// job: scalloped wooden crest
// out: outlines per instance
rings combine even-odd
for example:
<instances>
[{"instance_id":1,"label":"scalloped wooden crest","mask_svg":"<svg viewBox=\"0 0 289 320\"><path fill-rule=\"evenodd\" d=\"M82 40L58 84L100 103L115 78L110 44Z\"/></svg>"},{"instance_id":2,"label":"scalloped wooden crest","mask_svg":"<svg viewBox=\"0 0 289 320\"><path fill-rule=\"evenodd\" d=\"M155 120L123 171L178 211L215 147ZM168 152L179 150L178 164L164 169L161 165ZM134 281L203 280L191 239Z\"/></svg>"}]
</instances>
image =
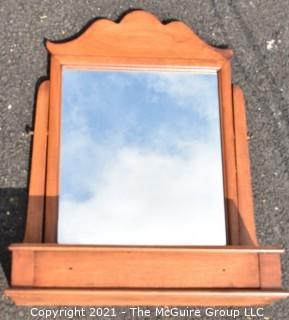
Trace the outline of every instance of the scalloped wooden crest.
<instances>
[{"instance_id":1,"label":"scalloped wooden crest","mask_svg":"<svg viewBox=\"0 0 289 320\"><path fill-rule=\"evenodd\" d=\"M126 14L119 23L106 19L101 19L97 20L85 31L78 37L72 40L60 43L46 41L47 50L53 55L82 56L122 57L157 58L167 58L209 60L219 62L224 62L231 58L233 53L231 49L220 49L210 46L201 39L184 23L176 21L165 24L161 23L155 16L148 12L140 10L136 10Z\"/></svg>"}]
</instances>

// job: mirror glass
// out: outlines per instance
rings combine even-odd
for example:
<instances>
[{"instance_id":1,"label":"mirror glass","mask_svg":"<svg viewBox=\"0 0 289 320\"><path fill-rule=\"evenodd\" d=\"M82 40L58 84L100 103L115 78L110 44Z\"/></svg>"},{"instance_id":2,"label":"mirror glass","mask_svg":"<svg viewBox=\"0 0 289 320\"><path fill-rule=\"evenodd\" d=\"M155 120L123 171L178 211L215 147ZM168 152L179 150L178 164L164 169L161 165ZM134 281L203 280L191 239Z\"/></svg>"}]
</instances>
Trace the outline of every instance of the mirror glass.
<instances>
[{"instance_id":1,"label":"mirror glass","mask_svg":"<svg viewBox=\"0 0 289 320\"><path fill-rule=\"evenodd\" d=\"M179 70L154 70L150 71L134 70L81 70L64 68L62 76L62 101L60 191L58 233L58 243L69 244L130 245L226 245L226 238L220 125L217 72L213 71Z\"/></svg>"}]
</instances>

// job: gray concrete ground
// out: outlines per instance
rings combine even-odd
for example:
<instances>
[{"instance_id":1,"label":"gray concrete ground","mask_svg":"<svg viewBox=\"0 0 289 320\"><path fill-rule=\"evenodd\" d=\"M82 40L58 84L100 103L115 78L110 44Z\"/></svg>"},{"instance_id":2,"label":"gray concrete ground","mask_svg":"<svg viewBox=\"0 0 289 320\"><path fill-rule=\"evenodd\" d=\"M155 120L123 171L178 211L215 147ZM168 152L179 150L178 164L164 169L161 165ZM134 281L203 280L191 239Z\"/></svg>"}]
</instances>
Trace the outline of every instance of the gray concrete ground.
<instances>
[{"instance_id":1,"label":"gray concrete ground","mask_svg":"<svg viewBox=\"0 0 289 320\"><path fill-rule=\"evenodd\" d=\"M42 42L46 38L55 40L68 38L78 32L93 18L102 17L117 19L126 11L136 8L148 9L162 20L177 19L184 21L199 35L210 44L218 46L227 46L234 49L233 70L233 80L243 88L246 96L250 142L250 149L257 228L260 241L264 244L280 243L289 251L289 217L288 213L289 197L289 67L289 0L166 0L161 1L147 0L140 1L130 0L41 0L0 0L0 109L0 133L1 137L0 160L0 258L3 269L9 272L9 257L6 249L9 243L22 240L25 219L31 138L29 131L33 125L34 99L36 83L40 77L47 76L47 53ZM0 320L17 319L29 319L29 309L16 307L1 295L0 302ZM289 300L266 307L265 314L268 319L289 319ZM289 288L289 253L283 257L284 286ZM5 274L1 270L0 283L1 290L7 286Z\"/></svg>"}]
</instances>

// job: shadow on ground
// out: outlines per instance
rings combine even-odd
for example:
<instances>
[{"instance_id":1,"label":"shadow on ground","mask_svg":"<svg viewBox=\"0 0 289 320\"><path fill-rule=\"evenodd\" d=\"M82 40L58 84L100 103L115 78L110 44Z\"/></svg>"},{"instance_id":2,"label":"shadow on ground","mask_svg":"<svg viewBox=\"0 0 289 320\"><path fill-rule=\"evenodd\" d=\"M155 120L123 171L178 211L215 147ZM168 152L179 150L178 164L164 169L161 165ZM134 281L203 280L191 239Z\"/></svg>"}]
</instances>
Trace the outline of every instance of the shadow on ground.
<instances>
[{"instance_id":1,"label":"shadow on ground","mask_svg":"<svg viewBox=\"0 0 289 320\"><path fill-rule=\"evenodd\" d=\"M25 225L26 214L27 198L27 188L7 188L5 189L0 189L0 236L0 262L2 266L6 276L9 280L10 274L10 268L11 262L10 255L8 250L8 246L12 243L22 242L24 233Z\"/></svg>"}]
</instances>

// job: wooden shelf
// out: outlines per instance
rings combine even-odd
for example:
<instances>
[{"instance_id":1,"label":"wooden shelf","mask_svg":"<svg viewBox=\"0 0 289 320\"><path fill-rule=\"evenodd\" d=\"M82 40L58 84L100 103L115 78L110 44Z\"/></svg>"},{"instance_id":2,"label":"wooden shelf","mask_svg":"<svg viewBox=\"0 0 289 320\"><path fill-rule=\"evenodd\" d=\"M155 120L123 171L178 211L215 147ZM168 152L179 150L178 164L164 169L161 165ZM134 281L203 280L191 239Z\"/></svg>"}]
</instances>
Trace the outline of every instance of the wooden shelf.
<instances>
[{"instance_id":1,"label":"wooden shelf","mask_svg":"<svg viewBox=\"0 0 289 320\"><path fill-rule=\"evenodd\" d=\"M148 289L144 290L130 289L46 289L13 288L5 290L6 295L10 297L19 305L79 305L87 306L92 305L98 305L102 306L107 305L128 306L126 305L134 306L149 305L151 306L164 305L168 306L173 305L186 306L190 305L205 306L239 306L262 305L268 304L288 297L288 293L281 290L208 290L179 289L175 290L171 289Z\"/></svg>"},{"instance_id":2,"label":"wooden shelf","mask_svg":"<svg viewBox=\"0 0 289 320\"><path fill-rule=\"evenodd\" d=\"M225 246L221 247L121 247L81 246L50 244L20 244L11 246L13 262L12 267L12 288L5 291L6 295L12 298L17 304L30 305L34 304L41 305L59 304L70 305L78 304L85 305L127 305L193 305L248 305L263 304L287 297L288 293L281 290L281 275L280 256L284 250L274 247Z\"/></svg>"}]
</instances>

